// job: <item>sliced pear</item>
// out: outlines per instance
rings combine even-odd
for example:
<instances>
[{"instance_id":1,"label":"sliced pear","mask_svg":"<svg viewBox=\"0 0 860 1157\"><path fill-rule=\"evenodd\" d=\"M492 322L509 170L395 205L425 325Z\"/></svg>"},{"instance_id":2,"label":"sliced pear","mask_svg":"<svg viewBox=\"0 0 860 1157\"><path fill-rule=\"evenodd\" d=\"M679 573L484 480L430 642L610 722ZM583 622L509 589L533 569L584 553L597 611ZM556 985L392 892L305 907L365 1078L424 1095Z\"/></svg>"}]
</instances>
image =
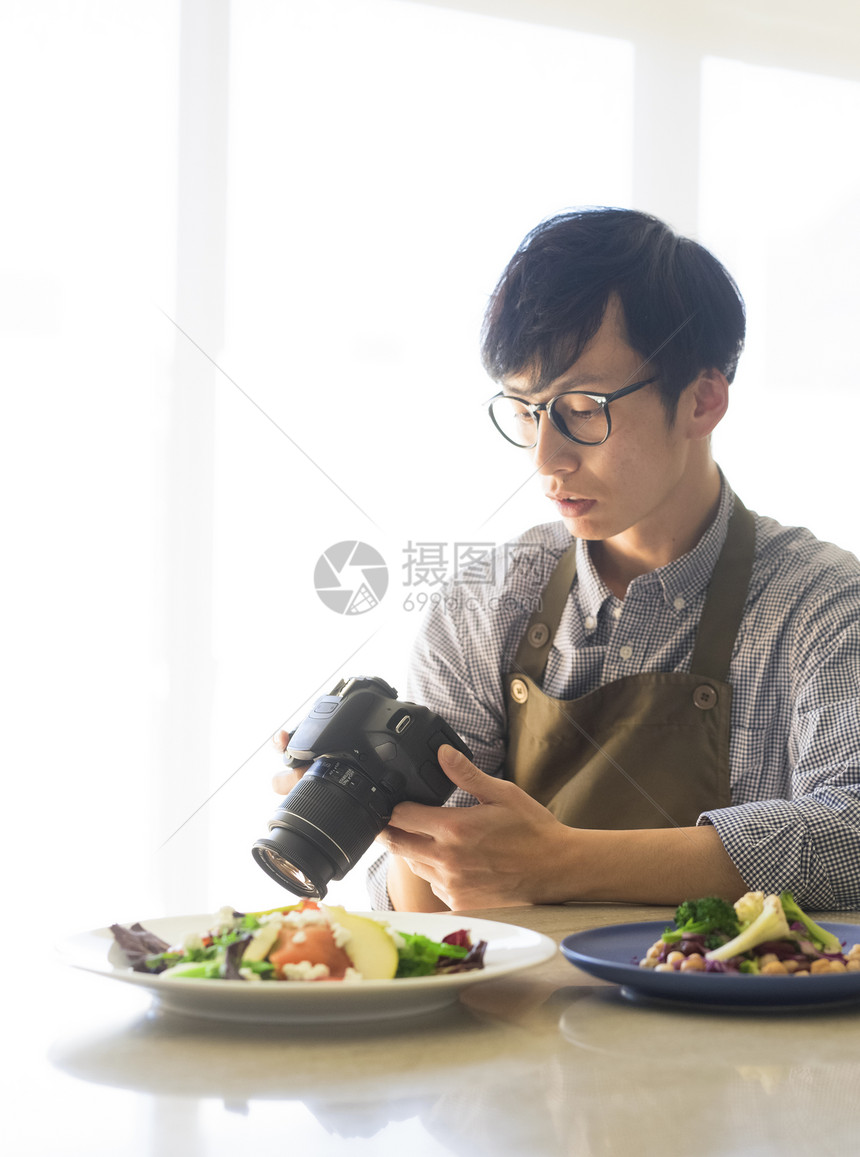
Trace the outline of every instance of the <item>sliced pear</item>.
<instances>
[{"instance_id":1,"label":"sliced pear","mask_svg":"<svg viewBox=\"0 0 860 1157\"><path fill-rule=\"evenodd\" d=\"M351 914L341 907L325 905L324 909L328 914L332 924L339 925L350 934L350 938L343 946L357 972L365 979L393 979L396 973L399 959L397 949L391 935L383 925L372 919Z\"/></svg>"},{"instance_id":2,"label":"sliced pear","mask_svg":"<svg viewBox=\"0 0 860 1157\"><path fill-rule=\"evenodd\" d=\"M271 921L264 924L256 931L244 950L242 957L242 964L262 961L266 958L279 936L281 925L279 921Z\"/></svg>"}]
</instances>

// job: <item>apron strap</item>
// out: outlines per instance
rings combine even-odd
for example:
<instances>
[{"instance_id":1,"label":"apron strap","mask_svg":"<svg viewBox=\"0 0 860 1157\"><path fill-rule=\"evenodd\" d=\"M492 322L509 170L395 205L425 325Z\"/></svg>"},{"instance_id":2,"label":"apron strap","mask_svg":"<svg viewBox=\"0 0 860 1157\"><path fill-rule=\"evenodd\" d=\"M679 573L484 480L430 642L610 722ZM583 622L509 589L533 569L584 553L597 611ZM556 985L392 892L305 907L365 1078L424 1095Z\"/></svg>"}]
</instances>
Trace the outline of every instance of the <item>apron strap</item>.
<instances>
[{"instance_id":1,"label":"apron strap","mask_svg":"<svg viewBox=\"0 0 860 1157\"><path fill-rule=\"evenodd\" d=\"M705 604L697 632L690 672L724 682L729 670L731 656L743 613L755 552L755 524L753 516L736 495L725 541L708 585ZM576 541L560 557L542 594L540 606L532 613L515 655L513 672L530 677L537 685L541 684L552 641L555 636L576 572Z\"/></svg>"},{"instance_id":2,"label":"apron strap","mask_svg":"<svg viewBox=\"0 0 860 1157\"><path fill-rule=\"evenodd\" d=\"M722 682L726 682L732 654L742 618L754 559L755 545L755 526L754 517L735 494L734 507L729 522L725 541L708 585L705 603L698 628L690 669L691 674L699 674Z\"/></svg>"},{"instance_id":3,"label":"apron strap","mask_svg":"<svg viewBox=\"0 0 860 1157\"><path fill-rule=\"evenodd\" d=\"M538 684L541 683L551 644L554 638L576 574L576 541L560 557L541 595L540 604L532 614L518 647L514 661L514 671L518 674L525 674Z\"/></svg>"}]
</instances>

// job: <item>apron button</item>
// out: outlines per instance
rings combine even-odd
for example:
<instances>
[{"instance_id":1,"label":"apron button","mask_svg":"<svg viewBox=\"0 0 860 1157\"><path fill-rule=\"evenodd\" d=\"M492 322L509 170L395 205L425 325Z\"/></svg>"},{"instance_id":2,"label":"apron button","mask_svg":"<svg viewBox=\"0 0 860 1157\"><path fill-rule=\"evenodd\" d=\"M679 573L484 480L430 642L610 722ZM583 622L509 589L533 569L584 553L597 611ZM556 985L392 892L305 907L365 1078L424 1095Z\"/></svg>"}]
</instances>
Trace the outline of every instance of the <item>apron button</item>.
<instances>
[{"instance_id":1,"label":"apron button","mask_svg":"<svg viewBox=\"0 0 860 1157\"><path fill-rule=\"evenodd\" d=\"M534 648L539 648L545 645L549 638L549 629L547 625L543 623L537 623L530 628L527 635L528 641Z\"/></svg>"},{"instance_id":2,"label":"apron button","mask_svg":"<svg viewBox=\"0 0 860 1157\"><path fill-rule=\"evenodd\" d=\"M706 684L702 684L695 689L693 693L693 702L696 707L702 710L709 710L716 705L718 698L716 690L711 686Z\"/></svg>"},{"instance_id":3,"label":"apron button","mask_svg":"<svg viewBox=\"0 0 860 1157\"><path fill-rule=\"evenodd\" d=\"M518 703L524 703L528 697L528 689L525 683L519 677L512 680L510 689L512 698Z\"/></svg>"}]
</instances>

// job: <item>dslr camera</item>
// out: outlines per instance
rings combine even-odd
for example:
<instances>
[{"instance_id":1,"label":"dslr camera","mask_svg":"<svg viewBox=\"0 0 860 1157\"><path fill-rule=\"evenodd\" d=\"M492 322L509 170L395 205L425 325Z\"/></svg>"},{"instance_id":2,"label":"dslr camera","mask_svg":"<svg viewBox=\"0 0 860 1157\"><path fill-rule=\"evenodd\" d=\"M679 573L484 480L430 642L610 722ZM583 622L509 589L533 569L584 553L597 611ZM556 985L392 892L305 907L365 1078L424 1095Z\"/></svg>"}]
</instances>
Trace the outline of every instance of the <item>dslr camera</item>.
<instances>
[{"instance_id":1,"label":"dslr camera","mask_svg":"<svg viewBox=\"0 0 860 1157\"><path fill-rule=\"evenodd\" d=\"M427 708L397 698L397 691L377 676L342 679L329 694L319 698L291 736L285 757L288 766L311 763L269 822L269 835L256 841L251 852L259 866L285 888L302 897L323 898L332 879L339 880L354 866L389 820L395 804L405 801L441 806L455 789L438 764L437 753L441 744L448 743L471 759L473 754L451 727L439 716Z\"/></svg>"}]
</instances>

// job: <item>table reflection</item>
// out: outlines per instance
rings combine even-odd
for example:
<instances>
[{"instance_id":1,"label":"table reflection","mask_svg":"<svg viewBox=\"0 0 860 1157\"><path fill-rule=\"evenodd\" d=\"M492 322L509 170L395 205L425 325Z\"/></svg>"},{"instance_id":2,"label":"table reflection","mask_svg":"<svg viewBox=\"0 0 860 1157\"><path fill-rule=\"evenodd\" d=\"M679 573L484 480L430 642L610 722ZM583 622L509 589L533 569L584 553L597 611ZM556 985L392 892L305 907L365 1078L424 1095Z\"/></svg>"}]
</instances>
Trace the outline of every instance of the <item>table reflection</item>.
<instances>
[{"instance_id":1,"label":"table reflection","mask_svg":"<svg viewBox=\"0 0 860 1157\"><path fill-rule=\"evenodd\" d=\"M469 988L457 1004L433 1013L376 1022L305 1024L225 1023L146 1007L136 989L66 972L53 997L59 1010L50 1048L51 1089L75 1083L82 1117L88 1104L100 1119L148 1112L149 1130L67 1152L218 1157L282 1140L317 1156L348 1151L351 1157L451 1154L466 1157L602 1157L618 1153L663 1157L676 1149L709 1156L854 1152L854 1091L860 1083L860 1006L799 1012L699 1009L628 1001L618 988L581 974L560 956L536 969ZM556 938L569 929L569 913L520 911L515 920L551 920ZM38 1153L65 1152L47 1143Z\"/></svg>"}]
</instances>

